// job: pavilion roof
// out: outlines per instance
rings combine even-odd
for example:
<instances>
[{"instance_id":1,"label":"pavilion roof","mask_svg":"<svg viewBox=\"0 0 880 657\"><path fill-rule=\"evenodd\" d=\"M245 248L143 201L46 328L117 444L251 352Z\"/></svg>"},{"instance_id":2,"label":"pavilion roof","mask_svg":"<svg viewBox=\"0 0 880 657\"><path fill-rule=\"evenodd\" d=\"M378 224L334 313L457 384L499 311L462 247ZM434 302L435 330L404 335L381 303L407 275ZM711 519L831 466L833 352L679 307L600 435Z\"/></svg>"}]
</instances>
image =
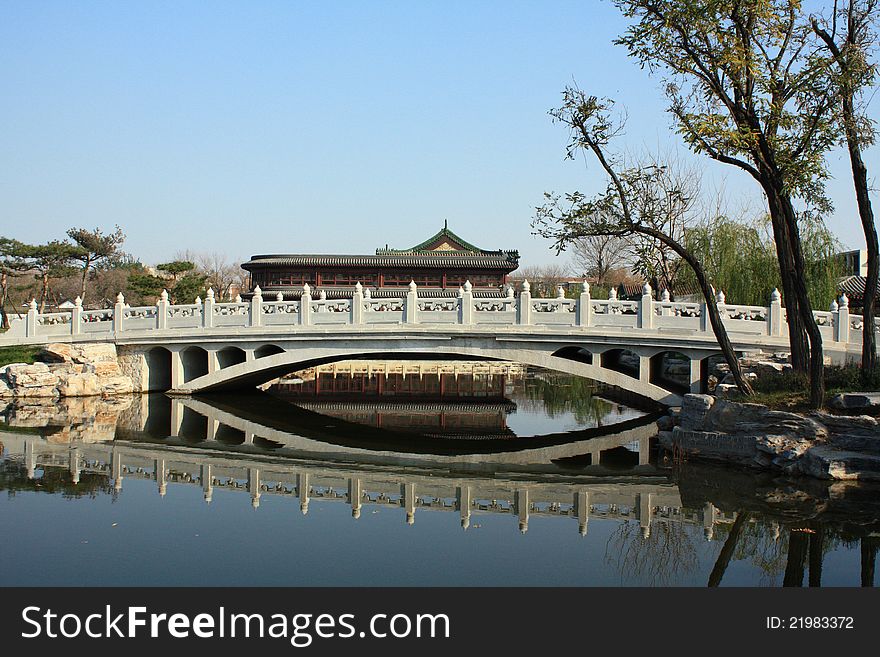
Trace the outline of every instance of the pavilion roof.
<instances>
[{"instance_id":1,"label":"pavilion roof","mask_svg":"<svg viewBox=\"0 0 880 657\"><path fill-rule=\"evenodd\" d=\"M427 252L434 253L438 252L447 253L487 254L516 253L507 251L488 251L469 243L448 228L448 223L444 221L444 227L434 235L421 243L407 249L391 249L387 248L375 250L377 255Z\"/></svg>"},{"instance_id":2,"label":"pavilion roof","mask_svg":"<svg viewBox=\"0 0 880 657\"><path fill-rule=\"evenodd\" d=\"M430 268L441 267L454 269L478 268L511 271L517 267L518 256L517 252L473 253L459 253L444 251L431 251L420 253L409 253L366 255L320 255L296 254L256 255L240 266L250 272L253 268L272 267L385 267Z\"/></svg>"}]
</instances>

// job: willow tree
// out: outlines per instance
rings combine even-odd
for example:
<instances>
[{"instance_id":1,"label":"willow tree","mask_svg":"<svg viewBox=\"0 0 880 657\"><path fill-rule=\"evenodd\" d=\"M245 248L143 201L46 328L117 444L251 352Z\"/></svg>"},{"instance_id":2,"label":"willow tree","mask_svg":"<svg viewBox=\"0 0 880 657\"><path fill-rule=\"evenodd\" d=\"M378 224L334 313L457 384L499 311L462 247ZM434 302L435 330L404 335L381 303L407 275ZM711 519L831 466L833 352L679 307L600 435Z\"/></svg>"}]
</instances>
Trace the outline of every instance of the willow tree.
<instances>
[{"instance_id":1,"label":"willow tree","mask_svg":"<svg viewBox=\"0 0 880 657\"><path fill-rule=\"evenodd\" d=\"M663 72L666 92L679 133L693 150L746 172L757 182L767 199L786 306L793 366L800 371L810 370L810 403L820 406L824 396L822 338L813 317L805 281L805 265L794 202L799 200L822 211L831 210L822 185L827 176L824 155L834 142L832 103L822 87L827 76L827 63L810 55L812 30L798 0L614 0L615 5L634 23L615 42L652 72Z\"/></svg>"},{"instance_id":2,"label":"willow tree","mask_svg":"<svg viewBox=\"0 0 880 657\"><path fill-rule=\"evenodd\" d=\"M863 91L871 87L876 77L876 64L869 60L869 53L875 46L878 36L875 27L879 12L877 0L849 0L841 7L836 1L830 20L824 21L813 19L812 26L833 61L832 92L849 155L858 209L867 247L867 273L863 303L862 370L866 375L877 367L876 338L874 330L874 311L880 274L880 246L870 199L867 171L862 155L862 148L874 144L876 134L873 124L864 114Z\"/></svg>"},{"instance_id":3,"label":"willow tree","mask_svg":"<svg viewBox=\"0 0 880 657\"><path fill-rule=\"evenodd\" d=\"M700 262L683 244L668 233L670 217L679 217L683 208L690 207L694 200L683 191L684 185L671 184L675 179L666 168L652 161L642 165L620 166L607 149L613 138L622 131L623 122L612 117L614 101L587 95L579 89L567 88L563 93L563 106L550 112L553 119L569 127L571 136L566 155L572 159L581 151L596 158L609 182L605 190L591 198L580 192L571 192L562 197L547 193L545 204L537 209L533 225L539 235L552 239L558 252L582 238L603 235L646 238L663 244L691 268L703 295L711 326L732 375L740 391L747 395L752 394L752 388L744 376L717 307L717 301Z\"/></svg>"}]
</instances>

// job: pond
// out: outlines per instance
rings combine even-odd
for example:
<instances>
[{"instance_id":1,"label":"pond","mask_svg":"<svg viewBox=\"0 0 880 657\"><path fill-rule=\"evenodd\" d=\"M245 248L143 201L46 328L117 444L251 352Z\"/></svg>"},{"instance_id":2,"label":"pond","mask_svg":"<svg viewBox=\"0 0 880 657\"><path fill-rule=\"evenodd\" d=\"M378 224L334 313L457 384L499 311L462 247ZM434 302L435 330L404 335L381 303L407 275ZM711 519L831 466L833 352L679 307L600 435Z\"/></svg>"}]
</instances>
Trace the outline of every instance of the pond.
<instances>
[{"instance_id":1,"label":"pond","mask_svg":"<svg viewBox=\"0 0 880 657\"><path fill-rule=\"evenodd\" d=\"M758 586L873 586L875 557L880 538L880 496L876 487L848 483L785 479L754 472L678 463L655 451L653 414L619 392L582 379L510 364L396 363L330 365L296 374L263 392L173 399L159 394L109 400L78 399L8 405L0 422L0 487L7 492L0 502L0 585L37 585L313 585Z\"/></svg>"}]
</instances>

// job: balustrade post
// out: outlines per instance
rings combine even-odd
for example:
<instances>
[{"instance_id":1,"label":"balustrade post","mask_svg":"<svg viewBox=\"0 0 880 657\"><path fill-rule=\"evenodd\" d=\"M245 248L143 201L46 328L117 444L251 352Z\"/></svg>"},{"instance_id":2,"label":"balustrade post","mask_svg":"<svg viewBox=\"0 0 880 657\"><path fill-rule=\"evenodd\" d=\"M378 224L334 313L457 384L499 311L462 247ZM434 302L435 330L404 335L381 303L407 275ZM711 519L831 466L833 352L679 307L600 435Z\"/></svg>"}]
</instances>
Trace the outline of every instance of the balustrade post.
<instances>
[{"instance_id":1,"label":"balustrade post","mask_svg":"<svg viewBox=\"0 0 880 657\"><path fill-rule=\"evenodd\" d=\"M311 324L311 305L312 299L310 286L307 283L303 285L303 292L300 299L300 325L306 326Z\"/></svg>"},{"instance_id":2,"label":"balustrade post","mask_svg":"<svg viewBox=\"0 0 880 657\"><path fill-rule=\"evenodd\" d=\"M156 308L157 310L157 329L162 330L167 329L168 319L169 303L167 290L163 289L159 297Z\"/></svg>"},{"instance_id":3,"label":"balustrade post","mask_svg":"<svg viewBox=\"0 0 880 657\"><path fill-rule=\"evenodd\" d=\"M350 312L350 323L353 325L359 325L364 323L363 311L364 301L363 288L360 282L357 282L355 288L352 298Z\"/></svg>"},{"instance_id":4,"label":"balustrade post","mask_svg":"<svg viewBox=\"0 0 880 657\"><path fill-rule=\"evenodd\" d=\"M253 327L257 327L261 326L262 305L263 300L260 286L256 286L253 291L253 295L251 299L249 318L249 326Z\"/></svg>"},{"instance_id":5,"label":"balustrade post","mask_svg":"<svg viewBox=\"0 0 880 657\"><path fill-rule=\"evenodd\" d=\"M592 312L590 288L589 283L584 281L582 285L582 289L577 300L577 325L587 327L592 325Z\"/></svg>"},{"instance_id":6,"label":"balustrade post","mask_svg":"<svg viewBox=\"0 0 880 657\"><path fill-rule=\"evenodd\" d=\"M37 333L37 322L38 314L36 301L32 298L31 302L29 303L26 321L26 337L34 337Z\"/></svg>"},{"instance_id":7,"label":"balustrade post","mask_svg":"<svg viewBox=\"0 0 880 657\"><path fill-rule=\"evenodd\" d=\"M778 289L774 289L771 294L770 304L767 315L768 321L768 334L771 336L782 336L782 325L783 327L782 315L781 296Z\"/></svg>"},{"instance_id":8,"label":"balustrade post","mask_svg":"<svg viewBox=\"0 0 880 657\"><path fill-rule=\"evenodd\" d=\"M838 313L836 318L835 327L835 339L837 342L848 343L850 330L849 305L849 300L845 293L840 296ZM867 328L863 327L863 332ZM870 325L867 329L871 328Z\"/></svg>"},{"instance_id":9,"label":"balustrade post","mask_svg":"<svg viewBox=\"0 0 880 657\"><path fill-rule=\"evenodd\" d=\"M671 299L669 291L667 288L664 288L661 294L661 303L665 304L669 303ZM661 309L661 314L664 316L671 316L673 313L671 307L664 305Z\"/></svg>"},{"instance_id":10,"label":"balustrade post","mask_svg":"<svg viewBox=\"0 0 880 657\"><path fill-rule=\"evenodd\" d=\"M472 325L474 322L474 308L472 286L469 280L466 280L460 294L460 316L461 324L466 325Z\"/></svg>"},{"instance_id":11,"label":"balustrade post","mask_svg":"<svg viewBox=\"0 0 880 657\"><path fill-rule=\"evenodd\" d=\"M711 324L709 316L708 304L704 300L701 305L700 320L700 332L707 332L711 330Z\"/></svg>"},{"instance_id":12,"label":"balustrade post","mask_svg":"<svg viewBox=\"0 0 880 657\"><path fill-rule=\"evenodd\" d=\"M213 289L209 287L206 293L206 297L202 307L202 326L205 328L209 328L213 327L215 298Z\"/></svg>"},{"instance_id":13,"label":"balustrade post","mask_svg":"<svg viewBox=\"0 0 880 657\"><path fill-rule=\"evenodd\" d=\"M562 313L567 311L565 304L565 291L562 285L558 285L557 288L557 302L554 311L558 313Z\"/></svg>"},{"instance_id":14,"label":"balustrade post","mask_svg":"<svg viewBox=\"0 0 880 657\"><path fill-rule=\"evenodd\" d=\"M414 324L418 323L418 303L417 286L415 282L411 279L405 299L404 313L405 317L404 321L408 324Z\"/></svg>"},{"instance_id":15,"label":"balustrade post","mask_svg":"<svg viewBox=\"0 0 880 657\"><path fill-rule=\"evenodd\" d=\"M71 335L77 335L81 333L82 325L82 314L83 310L81 297L77 296L74 302L74 307L71 314Z\"/></svg>"},{"instance_id":16,"label":"balustrade post","mask_svg":"<svg viewBox=\"0 0 880 657\"><path fill-rule=\"evenodd\" d=\"M124 322L125 302L123 294L120 292L117 296L113 314L113 329L114 333L121 333L124 329Z\"/></svg>"},{"instance_id":17,"label":"balustrade post","mask_svg":"<svg viewBox=\"0 0 880 657\"><path fill-rule=\"evenodd\" d=\"M641 299L639 305L639 328L646 329L653 328L653 306L652 291L650 285L646 282L643 287Z\"/></svg>"},{"instance_id":18,"label":"balustrade post","mask_svg":"<svg viewBox=\"0 0 880 657\"><path fill-rule=\"evenodd\" d=\"M530 289L530 284L525 279L522 284L517 306L517 324L522 325L530 325L532 322L532 307Z\"/></svg>"}]
</instances>

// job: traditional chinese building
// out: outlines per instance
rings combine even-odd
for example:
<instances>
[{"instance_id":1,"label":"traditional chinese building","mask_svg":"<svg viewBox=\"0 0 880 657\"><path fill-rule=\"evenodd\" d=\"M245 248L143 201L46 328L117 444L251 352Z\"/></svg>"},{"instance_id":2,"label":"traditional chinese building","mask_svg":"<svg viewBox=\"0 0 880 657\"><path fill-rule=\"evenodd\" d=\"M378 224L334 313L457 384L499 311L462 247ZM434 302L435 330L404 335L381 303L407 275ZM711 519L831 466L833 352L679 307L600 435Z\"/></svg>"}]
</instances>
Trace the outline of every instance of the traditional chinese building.
<instances>
[{"instance_id":1,"label":"traditional chinese building","mask_svg":"<svg viewBox=\"0 0 880 657\"><path fill-rule=\"evenodd\" d=\"M484 250L463 240L444 225L443 229L425 241L408 249L377 249L374 255L256 255L241 266L250 273L250 292L259 285L264 296L273 296L280 292L288 299L300 296L304 284L311 286L313 296L324 290L329 298L349 296L357 283L371 290L373 296L399 296L413 280L418 285L421 296L454 296L465 281L470 281L475 296L500 296L509 274L518 267L518 252L507 250Z\"/></svg>"}]
</instances>

